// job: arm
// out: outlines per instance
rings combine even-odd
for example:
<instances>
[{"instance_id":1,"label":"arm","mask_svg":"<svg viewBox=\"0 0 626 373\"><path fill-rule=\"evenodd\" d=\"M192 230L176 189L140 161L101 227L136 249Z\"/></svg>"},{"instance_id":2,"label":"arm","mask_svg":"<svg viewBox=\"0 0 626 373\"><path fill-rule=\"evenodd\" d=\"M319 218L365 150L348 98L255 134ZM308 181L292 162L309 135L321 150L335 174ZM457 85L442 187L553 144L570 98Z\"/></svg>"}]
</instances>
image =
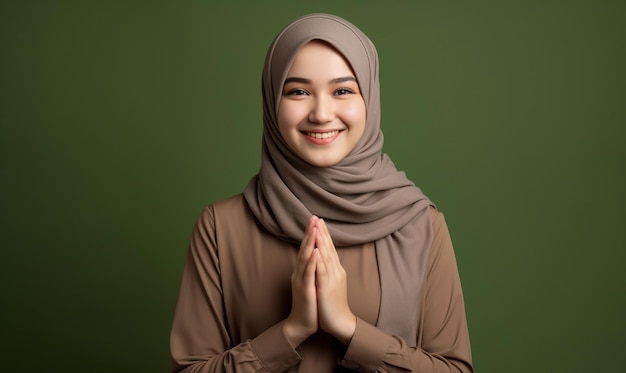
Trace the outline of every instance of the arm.
<instances>
[{"instance_id":1,"label":"arm","mask_svg":"<svg viewBox=\"0 0 626 373\"><path fill-rule=\"evenodd\" d=\"M237 343L232 341L229 335L222 294L220 267L215 234L214 210L210 207L205 210L195 225L184 268L170 338L170 346L172 361L171 372L250 372L267 371L278 372L286 370L301 362L301 357L291 346L284 335L282 322L271 327L254 339Z\"/></svg>"},{"instance_id":2,"label":"arm","mask_svg":"<svg viewBox=\"0 0 626 373\"><path fill-rule=\"evenodd\" d=\"M429 260L425 283L422 289L418 336L418 346L412 348L401 338L387 334L362 320L358 319L355 332L341 364L346 367L365 371L394 372L402 372L413 371L423 373L446 372L473 372L469 338L467 327L462 290L451 240L443 215L439 212L433 209L432 216L434 238Z\"/></svg>"}]
</instances>

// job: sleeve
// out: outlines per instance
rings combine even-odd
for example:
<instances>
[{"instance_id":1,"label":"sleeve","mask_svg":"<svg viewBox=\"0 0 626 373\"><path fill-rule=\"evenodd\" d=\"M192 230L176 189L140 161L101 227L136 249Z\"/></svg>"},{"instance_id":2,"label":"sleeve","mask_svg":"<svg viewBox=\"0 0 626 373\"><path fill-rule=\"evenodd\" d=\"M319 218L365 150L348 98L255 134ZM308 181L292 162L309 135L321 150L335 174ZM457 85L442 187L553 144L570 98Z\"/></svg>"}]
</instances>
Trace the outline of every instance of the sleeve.
<instances>
[{"instance_id":1,"label":"sleeve","mask_svg":"<svg viewBox=\"0 0 626 373\"><path fill-rule=\"evenodd\" d=\"M283 333L282 322L271 327L252 340L243 341L235 345L229 335L222 290L219 260L216 241L214 209L209 205L198 220L194 228L184 267L170 335L171 372L282 372L301 362L301 356L290 345Z\"/></svg>"},{"instance_id":2,"label":"sleeve","mask_svg":"<svg viewBox=\"0 0 626 373\"><path fill-rule=\"evenodd\" d=\"M466 373L473 372L470 343L465 313L464 301L455 257L451 240L443 214L433 209L433 244L430 253L426 278L421 297L423 303L421 308L418 335L419 342L417 347L409 347L402 338L390 335L358 318L355 333L340 364L352 370L368 372L413 372L428 373L459 372Z\"/></svg>"}]
</instances>

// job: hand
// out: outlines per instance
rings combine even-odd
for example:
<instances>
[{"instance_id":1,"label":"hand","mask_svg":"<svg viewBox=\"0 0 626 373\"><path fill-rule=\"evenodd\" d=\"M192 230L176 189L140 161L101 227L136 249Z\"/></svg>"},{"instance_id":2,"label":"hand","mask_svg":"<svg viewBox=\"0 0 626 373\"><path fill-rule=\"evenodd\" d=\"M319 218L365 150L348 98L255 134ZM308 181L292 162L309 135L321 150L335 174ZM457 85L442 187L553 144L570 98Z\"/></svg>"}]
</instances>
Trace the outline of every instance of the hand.
<instances>
[{"instance_id":1,"label":"hand","mask_svg":"<svg viewBox=\"0 0 626 373\"><path fill-rule=\"evenodd\" d=\"M315 246L315 239L318 229L316 226L318 218L313 216L310 220L300 247L296 265L291 278L292 296L292 308L290 313L283 323L283 330L287 339L294 348L298 346L306 339L318 330L318 319L316 285L315 274L318 256Z\"/></svg>"},{"instance_id":2,"label":"hand","mask_svg":"<svg viewBox=\"0 0 626 373\"><path fill-rule=\"evenodd\" d=\"M317 301L319 324L321 329L334 336L345 345L349 345L356 328L356 317L349 307L347 295L347 278L345 270L341 264L335 247L325 222L321 219L317 219L315 227L315 246L318 252L318 257L315 275L317 286Z\"/></svg>"}]
</instances>

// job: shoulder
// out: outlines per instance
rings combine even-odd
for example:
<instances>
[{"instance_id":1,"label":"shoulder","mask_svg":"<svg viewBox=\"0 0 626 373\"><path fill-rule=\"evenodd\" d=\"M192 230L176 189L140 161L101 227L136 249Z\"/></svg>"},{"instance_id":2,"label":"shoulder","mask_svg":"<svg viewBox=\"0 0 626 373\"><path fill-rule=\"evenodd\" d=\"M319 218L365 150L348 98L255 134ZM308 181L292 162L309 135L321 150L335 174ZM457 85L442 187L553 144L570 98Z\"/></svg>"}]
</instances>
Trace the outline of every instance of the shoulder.
<instances>
[{"instance_id":1,"label":"shoulder","mask_svg":"<svg viewBox=\"0 0 626 373\"><path fill-rule=\"evenodd\" d=\"M449 232L444 213L431 206L430 211L432 227L432 240L429 263L429 276L432 275L433 268L438 267L451 265L456 266L453 243Z\"/></svg>"},{"instance_id":2,"label":"shoulder","mask_svg":"<svg viewBox=\"0 0 626 373\"><path fill-rule=\"evenodd\" d=\"M240 224L245 223L254 223L256 220L249 208L242 194L238 194L211 204L208 208L211 209L217 224L221 223L229 224L232 222L236 222Z\"/></svg>"},{"instance_id":3,"label":"shoulder","mask_svg":"<svg viewBox=\"0 0 626 373\"><path fill-rule=\"evenodd\" d=\"M212 231L219 225L226 223L227 226L229 221L241 221L241 218L250 214L242 194L238 194L222 200L212 203L204 208L197 220L196 225L196 229Z\"/></svg>"},{"instance_id":4,"label":"shoulder","mask_svg":"<svg viewBox=\"0 0 626 373\"><path fill-rule=\"evenodd\" d=\"M442 228L446 228L447 231L447 227L444 214L439 210L435 207L431 205L429 208L429 210L431 221L432 228L435 235L439 232L440 232Z\"/></svg>"},{"instance_id":5,"label":"shoulder","mask_svg":"<svg viewBox=\"0 0 626 373\"><path fill-rule=\"evenodd\" d=\"M230 214L234 214L241 213L247 209L245 201L242 194L239 194L214 202L205 207L202 212L200 218L202 220L208 219L212 221L216 219L217 216L222 217L226 217Z\"/></svg>"},{"instance_id":6,"label":"shoulder","mask_svg":"<svg viewBox=\"0 0 626 373\"><path fill-rule=\"evenodd\" d=\"M244 236L249 237L261 234L263 229L254 215L248 206L243 194L238 194L213 203L205 208L202 216L207 216L211 223L211 227L216 233L217 238L228 239L235 238L239 240Z\"/></svg>"},{"instance_id":7,"label":"shoulder","mask_svg":"<svg viewBox=\"0 0 626 373\"><path fill-rule=\"evenodd\" d=\"M223 209L227 210L235 208L239 208L245 205L245 201L242 194L240 193L213 203L208 208L218 209L222 210Z\"/></svg>"}]
</instances>

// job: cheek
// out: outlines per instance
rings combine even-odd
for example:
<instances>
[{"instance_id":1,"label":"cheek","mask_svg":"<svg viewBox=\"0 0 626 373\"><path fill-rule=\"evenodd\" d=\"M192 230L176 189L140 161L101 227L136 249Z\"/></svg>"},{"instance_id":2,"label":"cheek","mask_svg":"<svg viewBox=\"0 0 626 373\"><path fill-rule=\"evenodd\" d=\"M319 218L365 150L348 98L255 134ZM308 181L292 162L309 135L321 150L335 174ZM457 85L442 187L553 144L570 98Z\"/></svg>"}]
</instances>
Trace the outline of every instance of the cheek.
<instances>
[{"instance_id":1,"label":"cheek","mask_svg":"<svg viewBox=\"0 0 626 373\"><path fill-rule=\"evenodd\" d=\"M355 101L345 108L344 113L344 121L354 126L360 126L364 127L366 119L366 111L365 107L364 102L360 101Z\"/></svg>"},{"instance_id":2,"label":"cheek","mask_svg":"<svg viewBox=\"0 0 626 373\"><path fill-rule=\"evenodd\" d=\"M288 136L290 126L289 117L290 117L289 112L285 106L281 104L279 107L277 115L278 128L280 133L284 140L288 138Z\"/></svg>"},{"instance_id":3,"label":"cheek","mask_svg":"<svg viewBox=\"0 0 626 373\"><path fill-rule=\"evenodd\" d=\"M296 126L301 120L302 115L302 111L298 105L294 105L294 102L284 101L279 105L277 118L280 132L284 137L285 132L296 127Z\"/></svg>"}]
</instances>

